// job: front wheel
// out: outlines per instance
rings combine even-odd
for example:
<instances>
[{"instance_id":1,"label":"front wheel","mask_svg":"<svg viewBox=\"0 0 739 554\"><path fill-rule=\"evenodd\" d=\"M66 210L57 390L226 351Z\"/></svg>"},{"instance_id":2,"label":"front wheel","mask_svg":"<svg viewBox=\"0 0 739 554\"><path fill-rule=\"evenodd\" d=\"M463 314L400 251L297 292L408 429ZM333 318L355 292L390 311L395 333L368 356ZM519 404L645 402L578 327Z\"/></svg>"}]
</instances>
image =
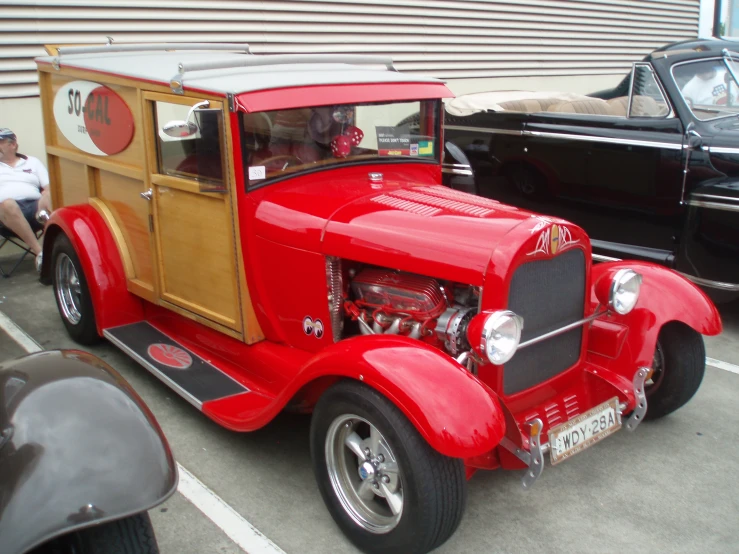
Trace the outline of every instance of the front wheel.
<instances>
[{"instance_id":1,"label":"front wheel","mask_svg":"<svg viewBox=\"0 0 739 554\"><path fill-rule=\"evenodd\" d=\"M72 339L83 345L90 345L100 340L97 329L91 295L79 258L74 248L66 235L60 234L55 240L52 251L52 282L58 309L67 330Z\"/></svg>"},{"instance_id":2,"label":"front wheel","mask_svg":"<svg viewBox=\"0 0 739 554\"><path fill-rule=\"evenodd\" d=\"M437 452L425 441L406 417L389 400L372 389L356 382L344 381L333 386L323 394L315 409L311 425L311 451L316 479L323 498L333 518L350 540L359 548L368 553L423 554L439 546L453 534L461 519L466 501L466 484L464 466L461 460L447 457Z\"/></svg>"},{"instance_id":3,"label":"front wheel","mask_svg":"<svg viewBox=\"0 0 739 554\"><path fill-rule=\"evenodd\" d=\"M647 400L647 412L644 419L658 419L676 410L688 402L699 389L705 370L705 349L702 335L683 323L671 322L663 327L660 332L654 358L652 372L645 383L645 393Z\"/></svg>"},{"instance_id":4,"label":"front wheel","mask_svg":"<svg viewBox=\"0 0 739 554\"><path fill-rule=\"evenodd\" d=\"M38 549L34 550L32 554L158 554L159 550L148 513L144 512L122 519L91 527L56 539L50 543Z\"/></svg>"}]
</instances>

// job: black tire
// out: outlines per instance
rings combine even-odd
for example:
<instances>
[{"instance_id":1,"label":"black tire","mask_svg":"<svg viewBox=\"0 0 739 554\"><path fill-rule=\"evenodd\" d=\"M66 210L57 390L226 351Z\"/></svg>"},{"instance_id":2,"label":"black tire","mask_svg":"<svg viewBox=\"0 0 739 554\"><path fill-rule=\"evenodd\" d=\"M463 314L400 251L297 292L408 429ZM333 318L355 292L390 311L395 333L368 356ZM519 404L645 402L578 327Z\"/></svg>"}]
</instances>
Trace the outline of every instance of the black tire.
<instances>
[{"instance_id":1,"label":"black tire","mask_svg":"<svg viewBox=\"0 0 739 554\"><path fill-rule=\"evenodd\" d=\"M654 371L651 377L645 384L645 394L647 398L647 412L644 419L654 420L662 417L680 408L692 398L701 384L705 370L705 350L703 338L700 334L683 323L671 322L664 326L660 332L654 360Z\"/></svg>"},{"instance_id":2,"label":"black tire","mask_svg":"<svg viewBox=\"0 0 739 554\"><path fill-rule=\"evenodd\" d=\"M78 257L69 239L63 234L59 234L56 238L52 251L51 269L54 294L61 318L71 338L82 345L91 345L97 343L100 339L97 330L95 315L87 280ZM70 275L77 279L77 283L71 283Z\"/></svg>"},{"instance_id":3,"label":"black tire","mask_svg":"<svg viewBox=\"0 0 739 554\"><path fill-rule=\"evenodd\" d=\"M549 198L550 195L545 176L538 169L526 164L516 164L507 167L503 172L510 184L521 197L533 200L543 200Z\"/></svg>"},{"instance_id":4,"label":"black tire","mask_svg":"<svg viewBox=\"0 0 739 554\"><path fill-rule=\"evenodd\" d=\"M453 534L460 522L465 508L467 491L463 460L448 457L436 452L421 436L403 413L386 398L371 388L354 381L342 381L324 392L315 409L311 424L311 453L318 486L329 511L346 536L360 549L369 553L423 554L441 545ZM351 495L340 496L336 491L351 491L351 485L337 477L341 471L330 472L330 460L345 458L346 464L334 464L348 469L346 475L357 483L357 489L365 480L371 499L364 502L379 513L385 509L389 521L396 520L382 528L368 529L368 524L357 521L356 500L347 502ZM391 460L388 467L380 460L374 480L360 476L360 458L341 440L342 434L355 433L360 437L368 436L371 425L381 434L377 450L386 452ZM399 513L394 515L386 495L368 489L380 481L387 484L379 487L390 487L402 497ZM384 472L391 464L394 455L397 471ZM376 487L380 492L389 490ZM332 447L337 444L342 446L337 449ZM336 457L328 452L338 452Z\"/></svg>"},{"instance_id":5,"label":"black tire","mask_svg":"<svg viewBox=\"0 0 739 554\"><path fill-rule=\"evenodd\" d=\"M159 554L158 546L148 513L144 512L123 519L84 529L56 539L50 543L33 551L33 554Z\"/></svg>"}]
</instances>

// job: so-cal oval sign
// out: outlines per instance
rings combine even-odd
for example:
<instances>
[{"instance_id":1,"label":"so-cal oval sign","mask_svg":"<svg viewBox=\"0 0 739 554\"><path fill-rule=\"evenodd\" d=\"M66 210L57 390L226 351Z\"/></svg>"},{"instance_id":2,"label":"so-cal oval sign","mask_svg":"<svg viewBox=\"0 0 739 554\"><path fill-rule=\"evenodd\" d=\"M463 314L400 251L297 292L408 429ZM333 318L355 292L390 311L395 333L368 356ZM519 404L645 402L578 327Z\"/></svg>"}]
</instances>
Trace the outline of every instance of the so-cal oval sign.
<instances>
[{"instance_id":1,"label":"so-cal oval sign","mask_svg":"<svg viewBox=\"0 0 739 554\"><path fill-rule=\"evenodd\" d=\"M134 131L134 121L131 111L122 98L111 89L101 84L87 81L72 81L63 86L55 95L53 106L54 117L60 131L74 146L87 153L103 156L112 155L122 151L130 144Z\"/></svg>"}]
</instances>

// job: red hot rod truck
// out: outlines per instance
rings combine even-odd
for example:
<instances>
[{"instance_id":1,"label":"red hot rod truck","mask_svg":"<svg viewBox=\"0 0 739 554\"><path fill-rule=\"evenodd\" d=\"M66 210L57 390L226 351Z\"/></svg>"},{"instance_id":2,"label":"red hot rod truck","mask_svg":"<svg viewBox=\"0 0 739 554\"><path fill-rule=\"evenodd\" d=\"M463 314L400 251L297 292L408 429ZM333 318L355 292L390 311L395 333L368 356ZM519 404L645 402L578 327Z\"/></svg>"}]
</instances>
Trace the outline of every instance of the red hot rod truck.
<instances>
[{"instance_id":1,"label":"red hot rod truck","mask_svg":"<svg viewBox=\"0 0 739 554\"><path fill-rule=\"evenodd\" d=\"M688 401L700 385L705 363L702 335L719 334L722 324L714 306L699 289L671 270L641 262L591 263L591 245L584 231L567 221L541 216L442 186L442 99L453 95L439 80L395 72L389 58L325 55L253 55L245 45L141 44L60 48L37 60L54 210L47 226L41 279L51 281L63 322L73 338L86 345L102 336L118 346L209 417L233 431L251 431L266 425L283 409L312 412L311 449L316 478L327 507L345 534L365 552L425 553L444 542L457 528L466 502L466 480L478 469L520 469L527 488L541 475L546 459L558 464L624 426L631 431L645 418L662 417ZM401 121L418 112L421 121L411 129Z\"/></svg>"}]
</instances>

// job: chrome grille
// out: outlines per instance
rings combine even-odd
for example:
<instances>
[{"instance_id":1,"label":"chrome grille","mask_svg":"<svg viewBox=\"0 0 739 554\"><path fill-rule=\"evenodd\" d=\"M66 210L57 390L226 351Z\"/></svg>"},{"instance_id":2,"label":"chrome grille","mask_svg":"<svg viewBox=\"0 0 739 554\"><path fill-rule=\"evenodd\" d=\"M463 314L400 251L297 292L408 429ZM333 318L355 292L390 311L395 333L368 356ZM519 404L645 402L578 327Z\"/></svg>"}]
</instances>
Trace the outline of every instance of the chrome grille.
<instances>
[{"instance_id":1,"label":"chrome grille","mask_svg":"<svg viewBox=\"0 0 739 554\"><path fill-rule=\"evenodd\" d=\"M523 342L577 321L584 316L585 288L585 259L583 251L578 248L574 248L549 260L537 260L523 264L517 268L510 285L508 308L525 319L521 341ZM583 328L580 326L565 333L521 349L504 367L504 394L510 395L536 385L562 372L572 366L580 356Z\"/></svg>"}]
</instances>

